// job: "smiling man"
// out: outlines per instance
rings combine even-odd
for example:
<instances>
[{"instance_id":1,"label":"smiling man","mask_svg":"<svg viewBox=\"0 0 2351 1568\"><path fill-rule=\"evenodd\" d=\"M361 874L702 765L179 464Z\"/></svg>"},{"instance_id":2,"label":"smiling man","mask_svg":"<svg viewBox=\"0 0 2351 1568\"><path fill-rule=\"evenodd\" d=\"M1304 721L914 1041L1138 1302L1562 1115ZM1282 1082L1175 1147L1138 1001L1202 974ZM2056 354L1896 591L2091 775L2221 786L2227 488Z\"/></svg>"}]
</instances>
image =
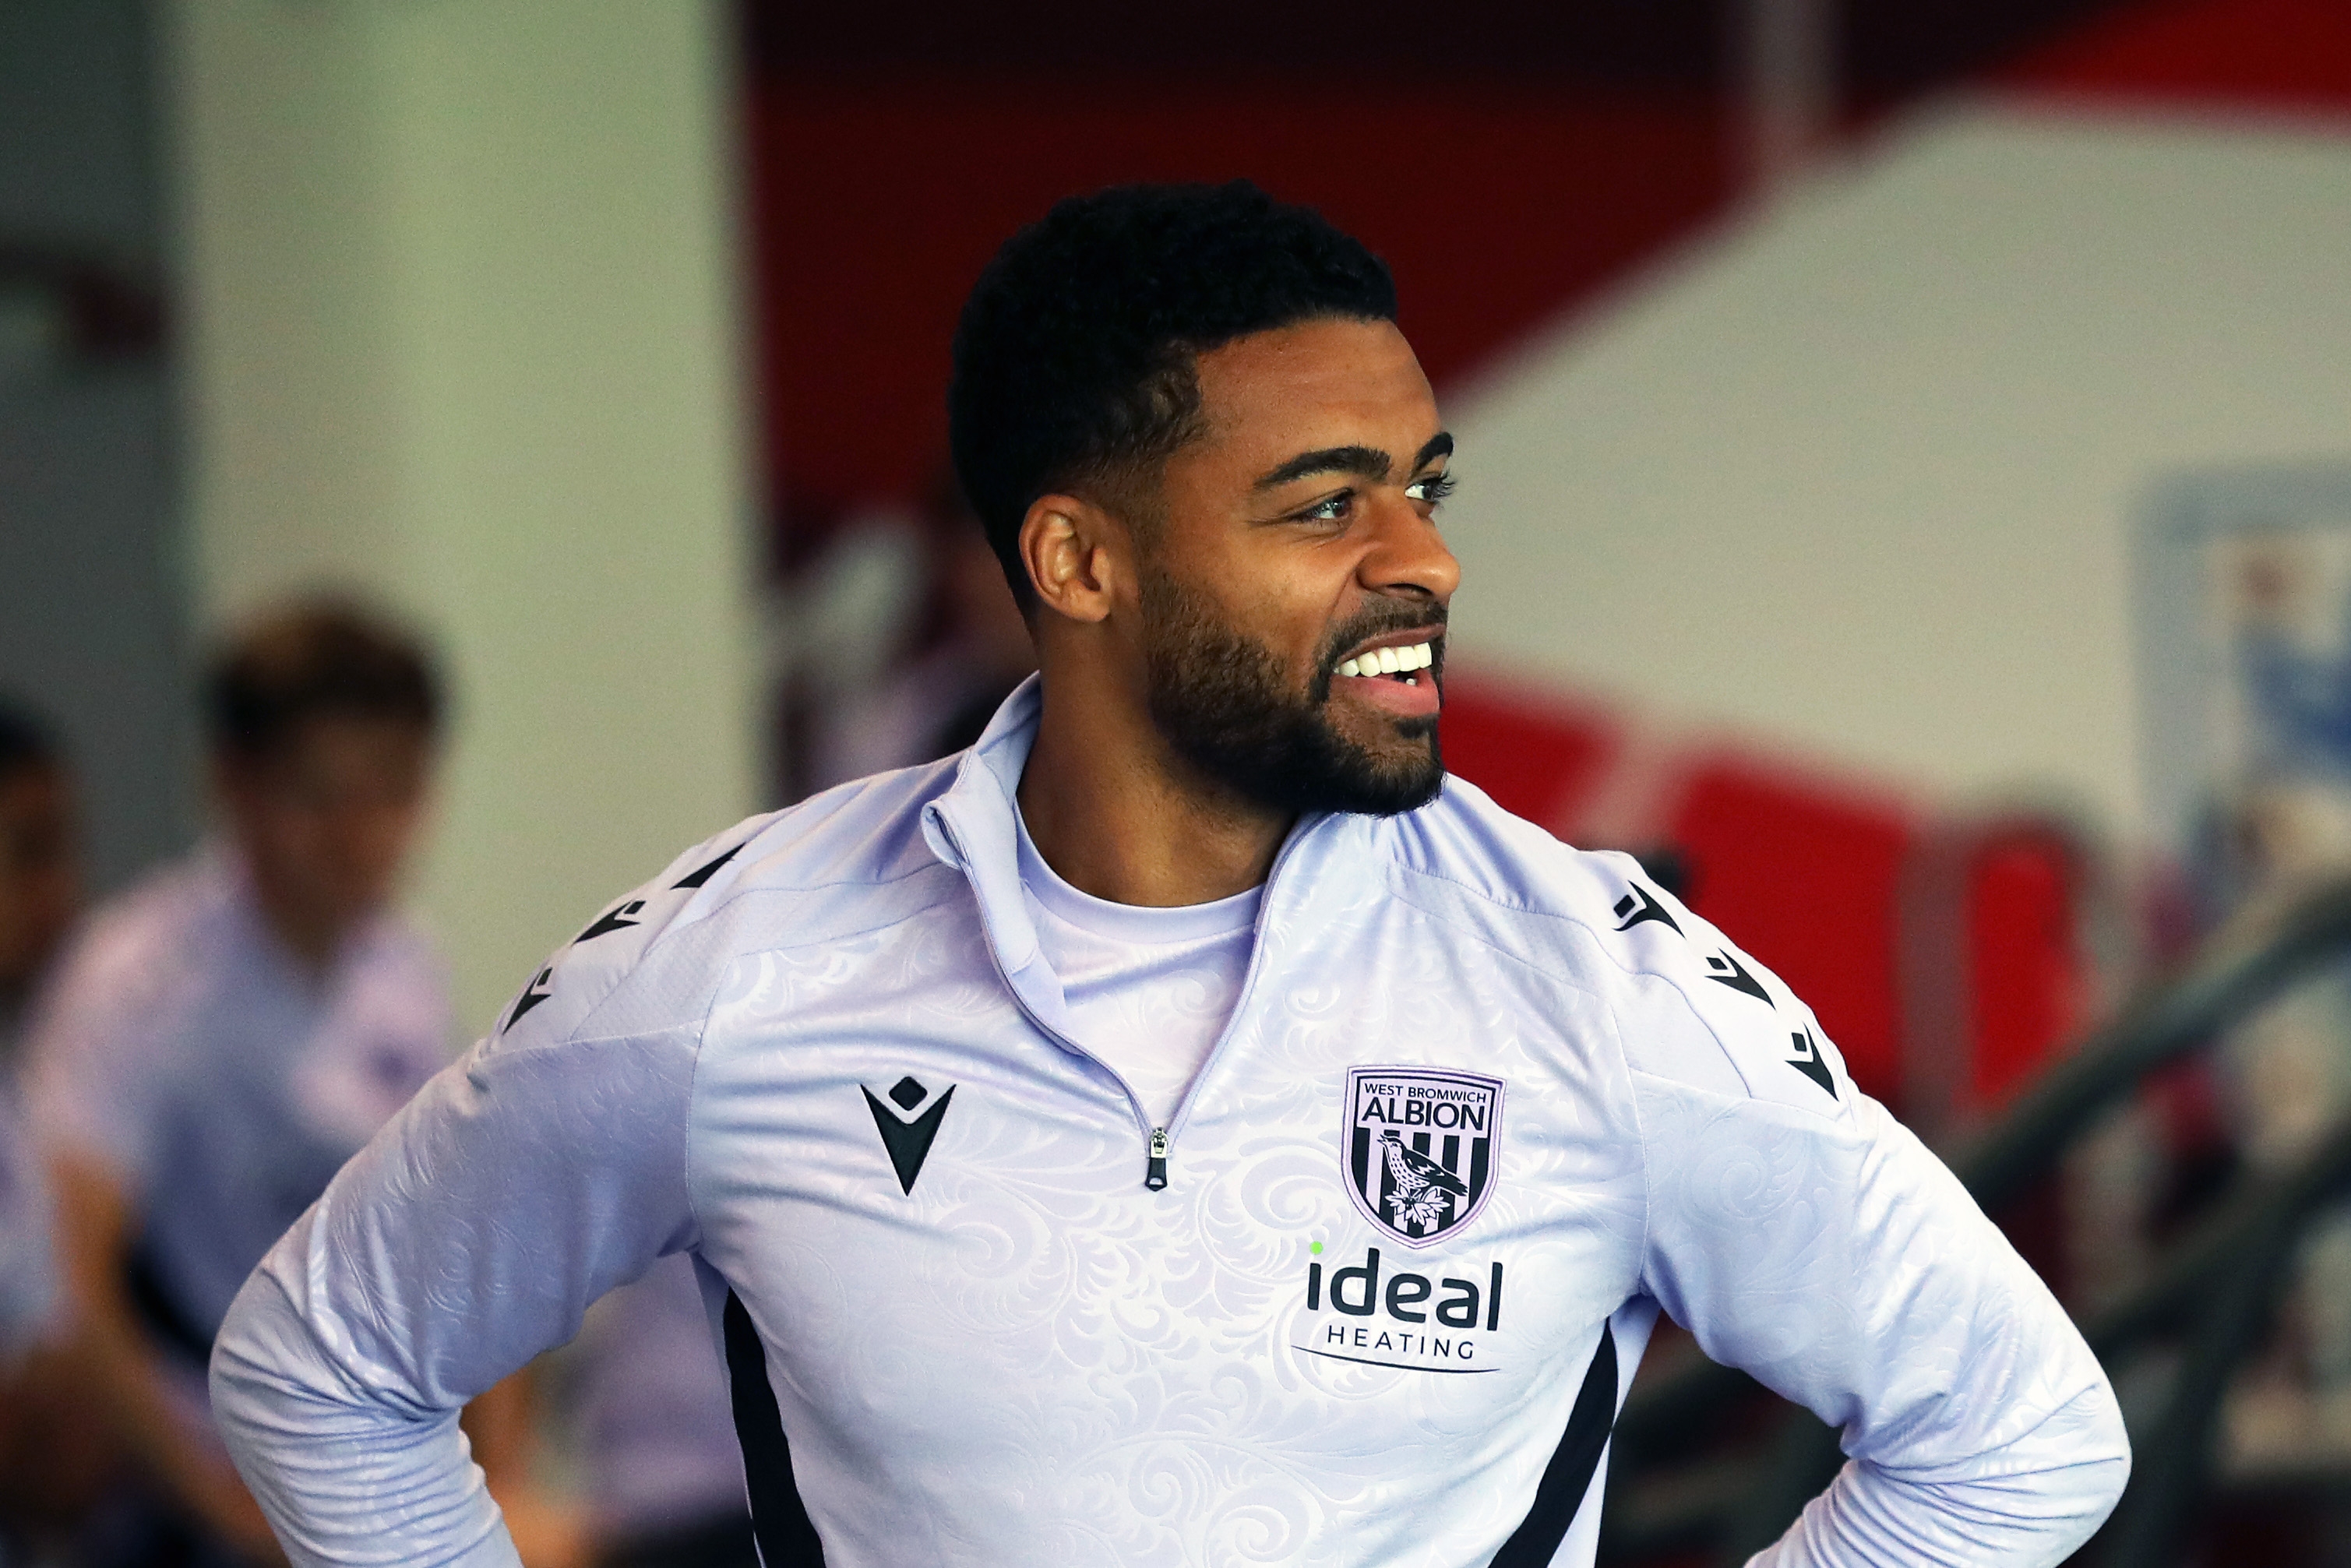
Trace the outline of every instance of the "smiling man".
<instances>
[{"instance_id":1,"label":"smiling man","mask_svg":"<svg viewBox=\"0 0 2351 1568\"><path fill-rule=\"evenodd\" d=\"M1777 1564L2055 1563L2104 1518L2128 1465L2111 1392L2064 1314L1943 1168L1855 1086L1802 1002L1620 856L1578 853L1443 774L1436 723L1456 564L1436 526L1452 450L1375 257L1317 217L1238 185L1116 190L1066 203L1009 243L977 284L959 329L951 409L957 468L1032 627L1040 665L968 754L844 787L700 844L596 917L521 989L490 1036L352 1162L245 1287L214 1354L214 1400L247 1477L297 1563L513 1563L454 1424L464 1400L575 1331L589 1302L667 1253L691 1254L728 1370L758 1539L766 1564L1588 1564L1608 1431L1658 1312L1843 1429L1852 1463L1764 1561Z\"/></svg>"}]
</instances>

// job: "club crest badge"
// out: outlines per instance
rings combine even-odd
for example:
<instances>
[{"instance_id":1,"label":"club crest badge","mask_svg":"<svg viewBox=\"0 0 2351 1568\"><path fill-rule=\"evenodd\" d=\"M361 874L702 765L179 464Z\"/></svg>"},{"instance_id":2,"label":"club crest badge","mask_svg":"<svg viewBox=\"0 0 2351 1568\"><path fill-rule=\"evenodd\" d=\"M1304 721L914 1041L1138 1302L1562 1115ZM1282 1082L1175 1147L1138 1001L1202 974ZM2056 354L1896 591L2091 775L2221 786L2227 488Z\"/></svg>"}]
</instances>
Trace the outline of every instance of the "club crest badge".
<instances>
[{"instance_id":1,"label":"club crest badge","mask_svg":"<svg viewBox=\"0 0 2351 1568\"><path fill-rule=\"evenodd\" d=\"M1493 1188L1505 1085L1497 1079L1454 1070L1408 1067L1362 1067L1349 1070L1345 1089L1344 1176L1356 1206L1374 1225L1407 1247L1427 1247L1464 1227L1479 1212Z\"/></svg>"}]
</instances>

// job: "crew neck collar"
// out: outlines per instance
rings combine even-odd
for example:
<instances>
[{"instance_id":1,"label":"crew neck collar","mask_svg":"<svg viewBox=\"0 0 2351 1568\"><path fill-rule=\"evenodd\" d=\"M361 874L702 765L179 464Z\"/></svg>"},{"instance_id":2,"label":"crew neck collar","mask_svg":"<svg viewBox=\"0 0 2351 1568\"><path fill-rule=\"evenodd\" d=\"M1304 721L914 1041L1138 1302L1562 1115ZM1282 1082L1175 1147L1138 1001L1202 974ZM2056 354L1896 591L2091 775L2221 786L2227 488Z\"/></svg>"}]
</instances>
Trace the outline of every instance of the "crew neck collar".
<instances>
[{"instance_id":1,"label":"crew neck collar","mask_svg":"<svg viewBox=\"0 0 2351 1568\"><path fill-rule=\"evenodd\" d=\"M1132 905L1099 898L1071 884L1050 867L1035 846L1015 799L1014 806L1020 880L1025 890L1050 914L1096 936L1130 944L1158 945L1190 941L1228 935L1254 926L1263 890L1262 884L1225 898L1197 904L1169 906Z\"/></svg>"}]
</instances>

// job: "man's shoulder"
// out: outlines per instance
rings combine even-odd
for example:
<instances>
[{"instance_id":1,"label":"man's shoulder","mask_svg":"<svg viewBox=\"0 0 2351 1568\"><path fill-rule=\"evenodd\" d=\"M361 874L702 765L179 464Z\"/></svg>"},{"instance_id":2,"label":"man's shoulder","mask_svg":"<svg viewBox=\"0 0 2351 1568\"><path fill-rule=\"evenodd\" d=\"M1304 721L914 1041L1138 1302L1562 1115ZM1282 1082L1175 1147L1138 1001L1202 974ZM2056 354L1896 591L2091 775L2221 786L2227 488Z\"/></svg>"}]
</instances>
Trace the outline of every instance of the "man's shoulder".
<instances>
[{"instance_id":1,"label":"man's shoulder","mask_svg":"<svg viewBox=\"0 0 2351 1568\"><path fill-rule=\"evenodd\" d=\"M922 809L952 781L951 760L854 780L780 811L754 816L684 851L647 882L607 904L542 963L502 1010L485 1047L501 1049L698 1026L730 967L750 954L834 940L906 919L946 897L959 878L931 852L922 830Z\"/></svg>"},{"instance_id":2,"label":"man's shoulder","mask_svg":"<svg viewBox=\"0 0 2351 1568\"><path fill-rule=\"evenodd\" d=\"M234 917L234 889L214 852L202 851L152 870L93 910L68 942L32 1021L35 1034L113 1035L131 1024L166 1024L183 1006L195 1002Z\"/></svg>"},{"instance_id":3,"label":"man's shoulder","mask_svg":"<svg viewBox=\"0 0 2351 1568\"><path fill-rule=\"evenodd\" d=\"M1376 831L1388 846L1386 858L1405 888L1445 888L1493 912L1485 924L1500 945L1524 948L1531 962L1544 952L1600 985L1612 975L1677 969L1677 949L1659 936L1686 932L1690 917L1627 853L1579 849L1503 809L1475 785L1448 774L1439 798L1421 809L1380 821Z\"/></svg>"},{"instance_id":4,"label":"man's shoulder","mask_svg":"<svg viewBox=\"0 0 2351 1568\"><path fill-rule=\"evenodd\" d=\"M1505 810L1475 786L1450 777L1437 802L1390 821L1385 829L1400 894L1489 943L1604 999L1614 1020L1631 1069L1712 1092L1782 1103L1843 1121L1855 1092L1838 1055L1809 1009L1767 967L1665 888L1629 853L1580 850Z\"/></svg>"}]
</instances>

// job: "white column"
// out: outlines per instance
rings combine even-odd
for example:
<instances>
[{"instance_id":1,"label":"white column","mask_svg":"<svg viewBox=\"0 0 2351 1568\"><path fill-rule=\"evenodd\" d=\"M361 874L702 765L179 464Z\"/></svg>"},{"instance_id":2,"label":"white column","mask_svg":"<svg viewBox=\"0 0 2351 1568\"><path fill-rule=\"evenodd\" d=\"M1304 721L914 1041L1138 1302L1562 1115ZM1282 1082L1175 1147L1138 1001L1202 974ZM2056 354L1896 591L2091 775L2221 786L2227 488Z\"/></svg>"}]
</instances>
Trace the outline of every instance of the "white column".
<instances>
[{"instance_id":1,"label":"white column","mask_svg":"<svg viewBox=\"0 0 2351 1568\"><path fill-rule=\"evenodd\" d=\"M737 267L730 9L674 0L174 0L168 38L179 185L191 518L190 575L201 622L213 628L263 600L315 585L356 588L411 616L440 642L459 697L438 828L417 885L418 902L450 953L467 1028L479 1030L540 956L677 851L755 808L758 768L750 632L753 592Z\"/></svg>"}]
</instances>

